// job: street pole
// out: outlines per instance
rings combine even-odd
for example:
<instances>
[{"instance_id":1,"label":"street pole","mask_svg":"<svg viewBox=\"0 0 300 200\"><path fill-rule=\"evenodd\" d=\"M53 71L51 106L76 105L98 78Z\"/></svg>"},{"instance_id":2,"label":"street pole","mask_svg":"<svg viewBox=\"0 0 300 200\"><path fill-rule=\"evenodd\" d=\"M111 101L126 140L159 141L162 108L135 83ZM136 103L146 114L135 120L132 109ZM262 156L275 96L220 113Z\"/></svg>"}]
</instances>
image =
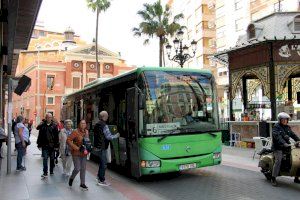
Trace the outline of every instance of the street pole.
<instances>
[{"instance_id":1,"label":"street pole","mask_svg":"<svg viewBox=\"0 0 300 200\"><path fill-rule=\"evenodd\" d=\"M12 86L13 88L12 84L13 82L12 78L9 78L8 87L8 122L7 120L8 125L7 130L8 128L7 149L7 174L10 174L11 172L11 143L12 125Z\"/></svg>"},{"instance_id":2,"label":"street pole","mask_svg":"<svg viewBox=\"0 0 300 200\"><path fill-rule=\"evenodd\" d=\"M37 65L37 107L36 111L37 110L36 124L37 126L40 122L40 111L41 107L40 102L40 60L39 58L40 48L38 45L37 50L38 48L37 59L38 59L37 62L38 62Z\"/></svg>"},{"instance_id":3,"label":"street pole","mask_svg":"<svg viewBox=\"0 0 300 200\"><path fill-rule=\"evenodd\" d=\"M3 120L3 104L4 106L3 99L3 61L0 67L0 119Z\"/></svg>"}]
</instances>

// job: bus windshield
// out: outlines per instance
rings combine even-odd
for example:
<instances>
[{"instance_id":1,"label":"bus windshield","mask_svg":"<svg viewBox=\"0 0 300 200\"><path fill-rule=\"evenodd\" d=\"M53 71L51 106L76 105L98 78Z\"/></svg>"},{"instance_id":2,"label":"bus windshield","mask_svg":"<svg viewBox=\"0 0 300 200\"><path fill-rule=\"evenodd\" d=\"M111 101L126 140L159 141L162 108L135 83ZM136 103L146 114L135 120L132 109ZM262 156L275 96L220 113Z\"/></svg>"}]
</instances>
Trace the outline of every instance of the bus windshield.
<instances>
[{"instance_id":1,"label":"bus windshield","mask_svg":"<svg viewBox=\"0 0 300 200\"><path fill-rule=\"evenodd\" d=\"M215 84L212 75L197 72L159 71L146 71L143 75L145 84L143 90L146 95L146 106L143 117L144 129L143 134L148 135L160 135L184 133L197 133L214 131L218 130L218 125L217 110Z\"/></svg>"}]
</instances>

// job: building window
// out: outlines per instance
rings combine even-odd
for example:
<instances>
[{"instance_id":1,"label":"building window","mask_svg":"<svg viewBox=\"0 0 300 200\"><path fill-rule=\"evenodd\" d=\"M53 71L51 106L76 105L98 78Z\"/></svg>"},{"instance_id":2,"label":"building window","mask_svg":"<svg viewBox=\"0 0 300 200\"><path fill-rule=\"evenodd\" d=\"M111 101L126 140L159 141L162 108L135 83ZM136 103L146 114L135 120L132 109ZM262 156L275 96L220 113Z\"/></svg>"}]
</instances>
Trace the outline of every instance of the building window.
<instances>
[{"instance_id":1,"label":"building window","mask_svg":"<svg viewBox=\"0 0 300 200\"><path fill-rule=\"evenodd\" d=\"M196 33L200 33L202 29L202 22L200 22L200 23L196 25Z\"/></svg>"},{"instance_id":2,"label":"building window","mask_svg":"<svg viewBox=\"0 0 300 200\"><path fill-rule=\"evenodd\" d=\"M43 37L44 35L45 37L45 32L43 31L39 31L39 36Z\"/></svg>"},{"instance_id":3,"label":"building window","mask_svg":"<svg viewBox=\"0 0 300 200\"><path fill-rule=\"evenodd\" d=\"M218 76L220 77L229 75L228 74L228 72L226 71L220 71L222 72L218 72Z\"/></svg>"},{"instance_id":4,"label":"building window","mask_svg":"<svg viewBox=\"0 0 300 200\"><path fill-rule=\"evenodd\" d=\"M296 32L300 32L300 15L299 15L295 17L294 20L294 31Z\"/></svg>"},{"instance_id":5,"label":"building window","mask_svg":"<svg viewBox=\"0 0 300 200\"><path fill-rule=\"evenodd\" d=\"M215 27L215 22L213 21L208 21L208 28L210 29L214 29Z\"/></svg>"},{"instance_id":6,"label":"building window","mask_svg":"<svg viewBox=\"0 0 300 200\"><path fill-rule=\"evenodd\" d=\"M91 82L95 80L97 78L90 78L89 77L88 82Z\"/></svg>"},{"instance_id":7,"label":"building window","mask_svg":"<svg viewBox=\"0 0 300 200\"><path fill-rule=\"evenodd\" d=\"M242 8L242 4L241 0L235 0L234 4L235 10L238 10Z\"/></svg>"},{"instance_id":8,"label":"building window","mask_svg":"<svg viewBox=\"0 0 300 200\"><path fill-rule=\"evenodd\" d=\"M55 75L47 75L47 89L52 90L53 90L54 84Z\"/></svg>"},{"instance_id":9,"label":"building window","mask_svg":"<svg viewBox=\"0 0 300 200\"><path fill-rule=\"evenodd\" d=\"M216 43L215 39L209 39L208 43L209 41L209 47L213 48L216 47Z\"/></svg>"},{"instance_id":10,"label":"building window","mask_svg":"<svg viewBox=\"0 0 300 200\"><path fill-rule=\"evenodd\" d=\"M235 30L238 31L242 30L243 24L243 19L241 18L236 20L235 21Z\"/></svg>"},{"instance_id":11,"label":"building window","mask_svg":"<svg viewBox=\"0 0 300 200\"><path fill-rule=\"evenodd\" d=\"M211 67L215 67L216 65L216 61L212 59L209 59L209 64Z\"/></svg>"},{"instance_id":12,"label":"building window","mask_svg":"<svg viewBox=\"0 0 300 200\"><path fill-rule=\"evenodd\" d=\"M38 38L38 31L37 30L33 30L32 37L33 38Z\"/></svg>"},{"instance_id":13,"label":"building window","mask_svg":"<svg viewBox=\"0 0 300 200\"><path fill-rule=\"evenodd\" d=\"M55 97L47 97L46 100L47 98L46 102L47 100L46 104L49 105L55 105Z\"/></svg>"},{"instance_id":14,"label":"building window","mask_svg":"<svg viewBox=\"0 0 300 200\"><path fill-rule=\"evenodd\" d=\"M216 37L217 39L222 38L225 36L225 26L224 26L222 27L221 27L217 29L216 30Z\"/></svg>"},{"instance_id":15,"label":"building window","mask_svg":"<svg viewBox=\"0 0 300 200\"><path fill-rule=\"evenodd\" d=\"M73 89L80 89L80 84L81 86L80 81L81 81L80 77L73 77Z\"/></svg>"}]
</instances>

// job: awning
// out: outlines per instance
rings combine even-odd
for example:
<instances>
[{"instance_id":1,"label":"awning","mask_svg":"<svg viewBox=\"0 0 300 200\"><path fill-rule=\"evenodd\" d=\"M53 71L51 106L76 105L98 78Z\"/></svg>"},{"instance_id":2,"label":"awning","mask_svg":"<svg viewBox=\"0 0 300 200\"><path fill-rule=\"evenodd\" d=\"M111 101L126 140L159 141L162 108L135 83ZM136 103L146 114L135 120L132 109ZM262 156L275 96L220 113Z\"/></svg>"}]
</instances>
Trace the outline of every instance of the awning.
<instances>
[{"instance_id":1,"label":"awning","mask_svg":"<svg viewBox=\"0 0 300 200\"><path fill-rule=\"evenodd\" d=\"M15 74L18 61L18 58L20 50L26 50L29 44L31 37L32 32L35 24L42 1L43 0L3 0L3 7L8 9L8 22L4 28L4 35L3 42L4 40L4 45L8 47L8 74L14 76Z\"/></svg>"}]
</instances>

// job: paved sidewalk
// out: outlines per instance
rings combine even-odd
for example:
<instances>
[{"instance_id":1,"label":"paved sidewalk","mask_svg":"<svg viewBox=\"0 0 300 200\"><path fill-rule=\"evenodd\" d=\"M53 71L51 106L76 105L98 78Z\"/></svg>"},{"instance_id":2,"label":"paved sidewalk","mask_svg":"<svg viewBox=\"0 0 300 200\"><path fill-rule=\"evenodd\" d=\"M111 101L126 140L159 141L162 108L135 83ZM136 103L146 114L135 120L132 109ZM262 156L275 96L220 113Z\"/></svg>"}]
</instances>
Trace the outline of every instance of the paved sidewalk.
<instances>
[{"instance_id":1,"label":"paved sidewalk","mask_svg":"<svg viewBox=\"0 0 300 200\"><path fill-rule=\"evenodd\" d=\"M223 146L222 153L222 165L234 167L248 170L255 171L260 171L259 167L258 166L258 161L259 155L258 157L257 153L254 159L253 158L254 149L248 148L241 148L235 147Z\"/></svg>"},{"instance_id":2,"label":"paved sidewalk","mask_svg":"<svg viewBox=\"0 0 300 200\"><path fill-rule=\"evenodd\" d=\"M96 185L95 176L87 172L86 177L86 183L89 188L89 191L82 191L79 187L79 173L74 181L72 189L67 186L68 178L62 175L62 171L61 164L57 165L54 170L54 176L50 176L45 180L41 180L42 168L42 163L41 152L36 147L36 140L35 136L31 136L32 144L29 146L25 161L27 170L23 172L16 172L16 155L12 156L12 173L9 175L6 174L6 159L2 159L2 169L0 173L0 199L15 200L75 200L84 199L88 200L103 199L107 200L111 199L118 200L126 199L123 195L111 187L102 187ZM6 145L3 145L3 149L5 149ZM12 149L13 152L14 147Z\"/></svg>"}]
</instances>

